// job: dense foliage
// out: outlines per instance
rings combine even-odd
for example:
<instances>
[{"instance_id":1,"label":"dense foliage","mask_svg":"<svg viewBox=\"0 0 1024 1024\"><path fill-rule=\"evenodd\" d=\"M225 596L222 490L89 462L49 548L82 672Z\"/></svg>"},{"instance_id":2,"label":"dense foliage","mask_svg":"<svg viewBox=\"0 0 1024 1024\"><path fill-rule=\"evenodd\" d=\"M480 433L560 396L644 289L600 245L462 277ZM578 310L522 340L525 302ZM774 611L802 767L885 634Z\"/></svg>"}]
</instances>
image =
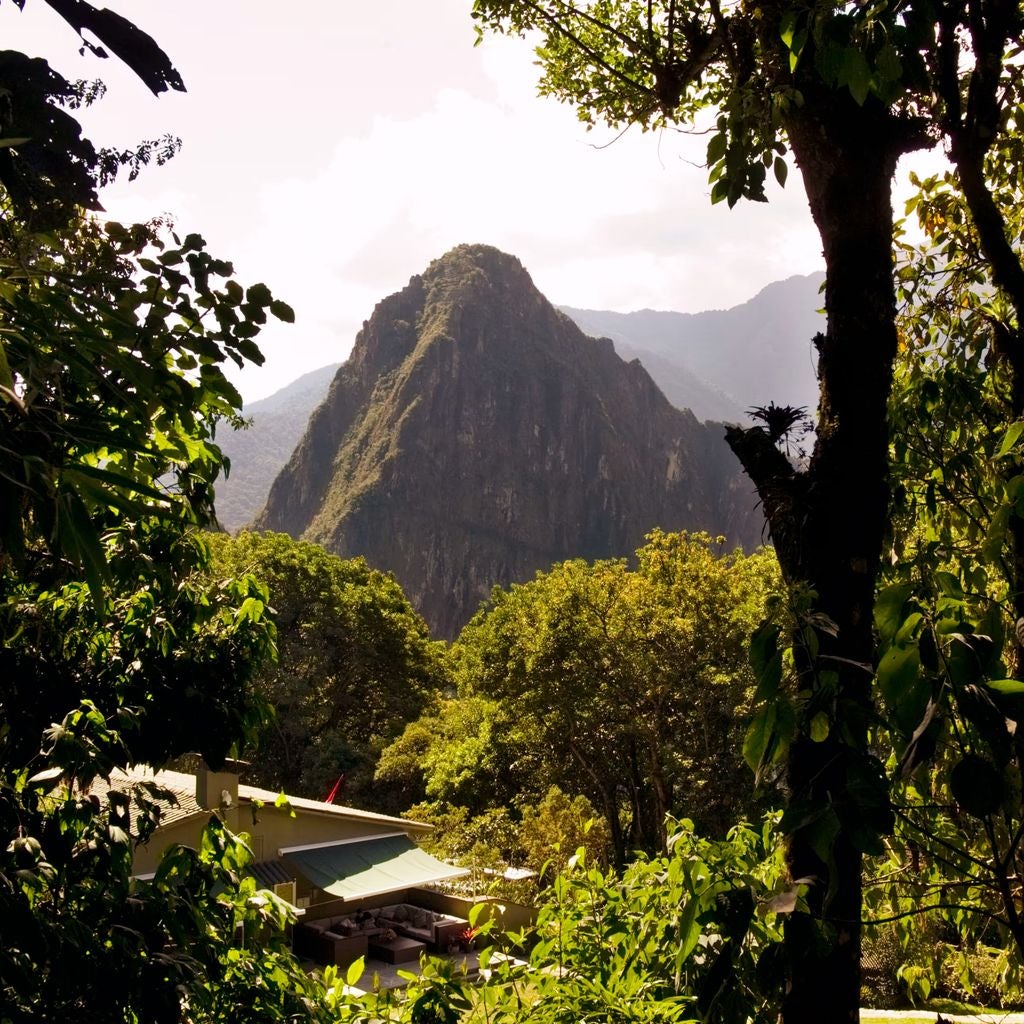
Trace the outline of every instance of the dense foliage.
<instances>
[{"instance_id":1,"label":"dense foliage","mask_svg":"<svg viewBox=\"0 0 1024 1024\"><path fill-rule=\"evenodd\" d=\"M785 944L789 979L782 1013L786 1022L846 1021L857 1012L863 855L877 850L892 825L886 780L872 744L876 650L872 611L888 533L888 407L898 340L893 279L891 181L899 156L946 141L982 256L1017 310L1008 359L1024 366L1020 316L1024 311L1024 270L1012 254L1003 211L1018 204L1019 176L1005 175L995 190L986 179L986 160L1019 170L1019 143L1013 135L1020 88L1019 47L1024 37L1024 14L1019 3L1000 1L797 6L776 3L731 7L695 0L568 2L560 0L477 0L473 9L481 30L540 34L541 89L575 105L584 121L647 127L692 123L708 110L714 120L707 149L713 200L765 199L768 173L785 182L787 146L795 157L825 256L827 330L816 337L820 391L815 444L804 466L793 467L770 424L728 431L728 440L759 490L795 612L788 639L765 655L756 760L777 760L784 766L790 808L781 825L788 834L792 875L817 878L805 913L790 915ZM777 684L775 654L791 659L795 674ZM1024 553L1023 519L1010 547Z\"/></svg>"},{"instance_id":2,"label":"dense foliage","mask_svg":"<svg viewBox=\"0 0 1024 1024\"><path fill-rule=\"evenodd\" d=\"M128 764L160 764L193 749L216 766L263 718L251 673L273 644L264 588L251 577L211 580L208 548L196 531L213 520L213 486L222 462L213 438L217 422L236 413L241 401L223 373L224 361L261 360L253 340L269 313L291 320L291 311L261 284L245 289L233 279L231 264L210 257L199 235L178 236L158 223L122 228L78 216L76 205L95 205L95 186L112 168L81 136L72 116L52 103L82 99L40 61L7 52L0 62L5 98L5 134L0 173L5 192L0 209L0 678L0 1019L12 1022L70 1019L88 1021L277 1020L322 1013L307 997L314 989L281 944L286 907L241 877L250 852L213 818L198 850L171 849L151 882L132 878L133 846L152 834L167 796L148 784L126 792L91 785ZM156 90L180 81L157 44L120 17L82 4L60 6L70 22L92 31ZM267 939L248 947L237 940L242 932Z\"/></svg>"},{"instance_id":3,"label":"dense foliage","mask_svg":"<svg viewBox=\"0 0 1024 1024\"><path fill-rule=\"evenodd\" d=\"M342 775L337 801L386 811L391 802L374 790L372 776L380 749L420 712L426 700L440 687L443 677L438 644L430 641L425 623L411 607L393 576L371 569L363 559L343 560L310 543L293 541L284 534L244 532L236 537L210 535L215 575L231 578L252 573L268 587L277 633L277 660L264 666L256 676L255 687L273 711L273 718L251 749L251 778L261 784L296 795L322 798Z\"/></svg>"},{"instance_id":4,"label":"dense foliage","mask_svg":"<svg viewBox=\"0 0 1024 1024\"><path fill-rule=\"evenodd\" d=\"M25 233L8 211L3 226L9 254L0 307L5 388L0 423L5 519L0 551L0 625L4 687L0 736L0 929L3 933L0 985L5 1020L180 1018L186 1004L194 1020L263 973L268 952L230 956L236 927L284 921L280 905L238 887L243 848L214 823L200 853L172 853L150 886L131 880L132 846L152 830L158 812L153 793L89 795L92 781L130 763L159 764L192 749L216 765L263 717L251 681L254 664L268 653L272 637L265 615L267 591L251 577L210 581L207 546L194 531L212 517L212 485L221 463L212 436L216 420L240 404L218 364L228 354L257 353L251 340L272 301L265 287L245 291L230 279L230 266L208 258L197 236L167 245L154 227L101 229L88 221L46 238ZM286 983L288 960L270 1003L301 1004L301 984Z\"/></svg>"},{"instance_id":5,"label":"dense foliage","mask_svg":"<svg viewBox=\"0 0 1024 1024\"><path fill-rule=\"evenodd\" d=\"M904 934L929 927L938 940L903 971L921 992L956 978L960 990L996 986L1005 999L1020 991L1024 933L1015 879L1020 876L1024 810L1021 800L1022 750L1016 731L1022 715L1021 650L1021 491L1022 379L1018 357L1021 309L984 256L982 243L954 174L924 180L910 206L926 239L919 249L903 243L904 347L893 405L895 469L899 483L894 511L895 556L888 585L879 596L875 617L884 652L877 671L892 752L897 832L889 845L889 859L869 891L877 916L896 916ZM986 172L1010 248L1020 262L1021 222L1012 183L1020 137L993 153Z\"/></svg>"},{"instance_id":6,"label":"dense foliage","mask_svg":"<svg viewBox=\"0 0 1024 1024\"><path fill-rule=\"evenodd\" d=\"M434 966L410 990L405 1009L413 1021L576 1024L579 1020L599 1020L617 1024L700 1020L721 1024L753 1019L769 1020L775 1003L773 969L761 954L778 936L779 915L800 897L784 888L782 850L769 819L762 830L737 825L724 840L711 841L696 835L690 822L668 822L668 852L649 859L641 857L619 876L592 864L580 848L542 898L536 928L527 936L497 936L499 947L483 954L482 965L490 968L486 979L469 984ZM513 951L521 960L506 960L498 951ZM516 943L530 939L528 953Z\"/></svg>"},{"instance_id":7,"label":"dense foliage","mask_svg":"<svg viewBox=\"0 0 1024 1024\"><path fill-rule=\"evenodd\" d=\"M654 532L638 553L634 570L624 560L563 563L529 583L499 591L462 632L450 655L459 698L440 700L382 756L377 778L405 784L406 791L449 806L464 806L474 814L491 807L540 802L551 786L589 799L611 832L613 860L621 867L633 850L663 850L665 814L687 814L704 830L721 834L753 804L741 752L745 710L754 684L746 653L747 636L766 615L780 584L773 554L718 553L710 536Z\"/></svg>"}]
</instances>

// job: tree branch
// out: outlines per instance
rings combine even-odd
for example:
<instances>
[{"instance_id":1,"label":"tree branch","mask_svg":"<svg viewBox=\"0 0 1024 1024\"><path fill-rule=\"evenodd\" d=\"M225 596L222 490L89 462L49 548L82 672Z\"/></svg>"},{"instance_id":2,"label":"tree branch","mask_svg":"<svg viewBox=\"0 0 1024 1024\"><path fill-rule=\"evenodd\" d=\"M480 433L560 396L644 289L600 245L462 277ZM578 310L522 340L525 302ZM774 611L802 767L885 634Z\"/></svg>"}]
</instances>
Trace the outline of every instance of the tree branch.
<instances>
[{"instance_id":1,"label":"tree branch","mask_svg":"<svg viewBox=\"0 0 1024 1024\"><path fill-rule=\"evenodd\" d=\"M1004 919L990 911L975 905L947 904L940 903L924 906L920 906L908 911L878 919L863 919L860 923L865 926L875 926L893 922L910 917L926 914L936 910L958 910L967 911L1003 924L1007 923Z\"/></svg>"},{"instance_id":2,"label":"tree branch","mask_svg":"<svg viewBox=\"0 0 1024 1024\"><path fill-rule=\"evenodd\" d=\"M798 474L786 456L778 449L766 430L758 426L747 428L728 426L725 433L725 439L753 483L762 502L773 540L780 555L780 563L789 579L801 579L800 571L797 506L802 490L803 474Z\"/></svg>"}]
</instances>

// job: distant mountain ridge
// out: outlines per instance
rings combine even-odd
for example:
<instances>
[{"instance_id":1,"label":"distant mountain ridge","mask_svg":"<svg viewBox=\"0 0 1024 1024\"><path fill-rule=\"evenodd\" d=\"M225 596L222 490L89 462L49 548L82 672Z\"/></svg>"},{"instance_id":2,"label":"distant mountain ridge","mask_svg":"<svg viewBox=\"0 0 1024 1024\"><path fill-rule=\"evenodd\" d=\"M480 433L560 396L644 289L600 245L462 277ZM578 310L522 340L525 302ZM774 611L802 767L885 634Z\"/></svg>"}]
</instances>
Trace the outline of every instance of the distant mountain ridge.
<instances>
[{"instance_id":1,"label":"distant mountain ridge","mask_svg":"<svg viewBox=\"0 0 1024 1024\"><path fill-rule=\"evenodd\" d=\"M335 363L307 373L268 397L245 405L243 415L252 422L245 430L228 430L216 439L231 464L231 472L216 487L216 507L219 524L226 530L233 531L249 523L263 506L273 480L291 455L306 429L311 413L323 399L341 363Z\"/></svg>"},{"instance_id":2,"label":"distant mountain ridge","mask_svg":"<svg viewBox=\"0 0 1024 1024\"><path fill-rule=\"evenodd\" d=\"M276 480L255 525L310 539L341 555L364 555L373 565L392 571L437 635L453 636L494 586L528 579L537 570L570 557L596 558L631 554L651 528L706 529L752 548L760 541L762 524L753 490L724 441L721 425L702 425L691 412L673 408L638 361L622 362L610 341L589 338L540 294L518 260L487 246L458 246L375 307L293 455Z\"/></svg>"},{"instance_id":3,"label":"distant mountain ridge","mask_svg":"<svg viewBox=\"0 0 1024 1024\"><path fill-rule=\"evenodd\" d=\"M726 310L712 310L694 314L646 309L628 313L561 307L588 335L611 338L622 358L639 358L674 405L692 409L699 419L738 420L748 409L769 404L803 406L813 415L817 401L816 359L812 338L825 327L820 289L824 274L797 275L768 285L746 302Z\"/></svg>"}]
</instances>

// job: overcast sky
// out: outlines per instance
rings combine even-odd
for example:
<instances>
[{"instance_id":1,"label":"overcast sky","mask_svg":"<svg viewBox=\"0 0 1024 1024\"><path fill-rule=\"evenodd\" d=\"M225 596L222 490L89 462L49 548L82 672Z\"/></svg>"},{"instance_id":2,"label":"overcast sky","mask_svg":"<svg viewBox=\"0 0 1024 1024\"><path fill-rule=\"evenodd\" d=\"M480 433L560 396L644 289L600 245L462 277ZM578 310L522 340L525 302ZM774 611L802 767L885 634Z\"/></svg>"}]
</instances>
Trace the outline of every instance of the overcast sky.
<instances>
[{"instance_id":1,"label":"overcast sky","mask_svg":"<svg viewBox=\"0 0 1024 1024\"><path fill-rule=\"evenodd\" d=\"M275 325L260 338L267 364L242 376L239 386L249 400L268 394L308 370L346 358L358 329L376 303L452 246L465 241L490 243L518 256L543 292L555 303L626 311L645 307L693 311L737 305L773 280L821 269L820 247L795 173L786 190L770 186L770 204L710 205L702 158L706 139L671 133L628 133L616 142L611 130L586 131L570 108L536 95L536 70L528 44L491 37L475 48L469 0L311 0L290 4L252 0L107 0L156 38L179 68L189 92L154 97L115 61L79 56L77 36L41 2L30 0L21 15L13 4L0 4L4 45L44 56L69 78L104 78L108 95L82 118L95 143L125 146L169 131L183 138L183 151L169 164L107 189L102 198L111 217L137 220L168 211L182 231L202 232L214 254L233 260L243 284L262 280L297 310L295 326Z\"/></svg>"}]
</instances>

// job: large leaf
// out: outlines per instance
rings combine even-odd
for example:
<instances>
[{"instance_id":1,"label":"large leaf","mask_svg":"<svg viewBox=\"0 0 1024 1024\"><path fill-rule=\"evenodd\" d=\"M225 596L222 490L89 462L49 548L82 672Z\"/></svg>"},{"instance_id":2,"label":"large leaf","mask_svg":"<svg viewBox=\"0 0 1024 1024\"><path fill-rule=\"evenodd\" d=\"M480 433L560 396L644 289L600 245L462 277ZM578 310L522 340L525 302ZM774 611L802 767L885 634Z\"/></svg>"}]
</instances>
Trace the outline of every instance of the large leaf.
<instances>
[{"instance_id":1,"label":"large leaf","mask_svg":"<svg viewBox=\"0 0 1024 1024\"><path fill-rule=\"evenodd\" d=\"M891 647L880 660L877 671L877 680L883 695L890 704L897 704L905 698L919 677L920 659L917 645Z\"/></svg>"},{"instance_id":2,"label":"large leaf","mask_svg":"<svg viewBox=\"0 0 1024 1024\"><path fill-rule=\"evenodd\" d=\"M168 57L153 38L122 16L108 9L97 9L84 0L44 0L82 36L87 32L94 36L132 69L155 95L170 89L184 91L184 83ZM86 43L100 57L108 56L102 49Z\"/></svg>"},{"instance_id":3,"label":"large leaf","mask_svg":"<svg viewBox=\"0 0 1024 1024\"><path fill-rule=\"evenodd\" d=\"M1008 455L1011 451L1018 443L1024 431L1024 421L1017 421L1010 425L1007 429L996 453L996 457L1002 457Z\"/></svg>"},{"instance_id":4,"label":"large leaf","mask_svg":"<svg viewBox=\"0 0 1024 1024\"><path fill-rule=\"evenodd\" d=\"M991 680L985 682L985 686L1001 694L1008 695L1024 695L1024 682L1016 679L1001 679L999 680Z\"/></svg>"},{"instance_id":5,"label":"large leaf","mask_svg":"<svg viewBox=\"0 0 1024 1024\"><path fill-rule=\"evenodd\" d=\"M882 644L888 644L893 640L904 619L903 608L913 592L913 584L900 582L883 588L877 596L874 608L874 619Z\"/></svg>"}]
</instances>

